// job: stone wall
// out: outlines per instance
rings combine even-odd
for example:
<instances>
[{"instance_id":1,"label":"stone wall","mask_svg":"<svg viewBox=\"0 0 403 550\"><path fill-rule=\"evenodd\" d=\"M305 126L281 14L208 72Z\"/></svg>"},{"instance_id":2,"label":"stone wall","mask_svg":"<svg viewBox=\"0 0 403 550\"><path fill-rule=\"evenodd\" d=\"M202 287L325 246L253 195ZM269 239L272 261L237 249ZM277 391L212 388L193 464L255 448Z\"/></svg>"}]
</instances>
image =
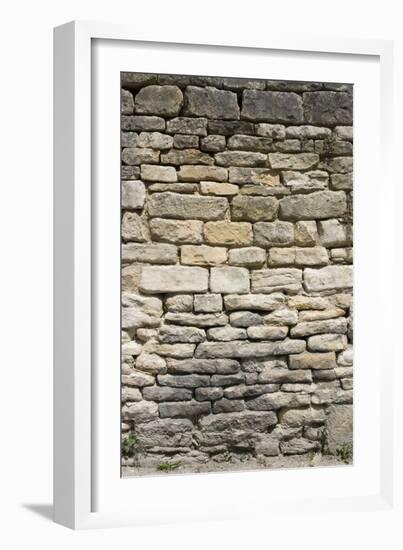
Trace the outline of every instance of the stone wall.
<instances>
[{"instance_id":1,"label":"stone wall","mask_svg":"<svg viewBox=\"0 0 403 550\"><path fill-rule=\"evenodd\" d=\"M279 456L279 465L289 465L293 455L321 456L330 452L351 460L346 447L352 440L352 86L342 84L122 73L122 415L123 465L161 468L165 464L214 464Z\"/></svg>"}]
</instances>

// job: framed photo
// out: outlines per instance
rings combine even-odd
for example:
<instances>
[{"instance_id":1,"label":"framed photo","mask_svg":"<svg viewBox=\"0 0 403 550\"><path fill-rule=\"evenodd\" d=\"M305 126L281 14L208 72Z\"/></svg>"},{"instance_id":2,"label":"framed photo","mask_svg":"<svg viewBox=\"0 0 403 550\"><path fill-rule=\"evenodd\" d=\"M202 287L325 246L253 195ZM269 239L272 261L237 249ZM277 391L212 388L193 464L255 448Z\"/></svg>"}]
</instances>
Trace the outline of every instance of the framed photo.
<instances>
[{"instance_id":1,"label":"framed photo","mask_svg":"<svg viewBox=\"0 0 403 550\"><path fill-rule=\"evenodd\" d=\"M185 35L152 37L126 26L92 23L70 23L55 29L55 521L74 528L260 517L286 507L291 515L302 505L313 514L327 505L332 512L386 510L394 518L395 473L392 417L396 412L390 389L396 359L388 342L389 324L380 321L392 307L387 289L393 284L393 179L389 172L393 115L392 42L275 35L259 40L251 35L234 42L227 33L199 40Z\"/></svg>"}]
</instances>

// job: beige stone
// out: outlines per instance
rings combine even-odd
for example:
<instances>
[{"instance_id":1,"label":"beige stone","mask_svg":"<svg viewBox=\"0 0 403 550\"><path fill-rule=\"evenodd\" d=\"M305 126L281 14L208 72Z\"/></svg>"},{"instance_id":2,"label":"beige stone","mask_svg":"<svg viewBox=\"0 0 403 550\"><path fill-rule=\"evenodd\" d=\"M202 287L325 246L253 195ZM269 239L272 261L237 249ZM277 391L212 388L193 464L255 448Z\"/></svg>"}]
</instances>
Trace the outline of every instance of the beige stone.
<instances>
[{"instance_id":1,"label":"beige stone","mask_svg":"<svg viewBox=\"0 0 403 550\"><path fill-rule=\"evenodd\" d=\"M193 245L185 245L181 247L181 263L187 265L194 265L209 266L222 264L227 261L227 248L215 247L204 245L197 246Z\"/></svg>"},{"instance_id":2,"label":"beige stone","mask_svg":"<svg viewBox=\"0 0 403 550\"><path fill-rule=\"evenodd\" d=\"M231 196L236 195L239 191L239 187L233 184L222 182L213 182L202 181L200 184L200 189L202 194L210 194L218 196Z\"/></svg>"},{"instance_id":3,"label":"beige stone","mask_svg":"<svg viewBox=\"0 0 403 550\"><path fill-rule=\"evenodd\" d=\"M252 228L251 223L237 222L219 221L217 222L207 222L204 227L204 235L207 242L212 244L229 245L246 245L251 244L253 239Z\"/></svg>"},{"instance_id":4,"label":"beige stone","mask_svg":"<svg viewBox=\"0 0 403 550\"><path fill-rule=\"evenodd\" d=\"M336 357L334 352L316 353L305 352L297 355L290 355L289 360L289 365L290 369L332 369L336 367Z\"/></svg>"},{"instance_id":5,"label":"beige stone","mask_svg":"<svg viewBox=\"0 0 403 550\"><path fill-rule=\"evenodd\" d=\"M200 244L203 240L202 236L203 222L198 220L174 220L158 218L154 218L149 221L149 225L152 239L158 241L164 241L176 244Z\"/></svg>"}]
</instances>

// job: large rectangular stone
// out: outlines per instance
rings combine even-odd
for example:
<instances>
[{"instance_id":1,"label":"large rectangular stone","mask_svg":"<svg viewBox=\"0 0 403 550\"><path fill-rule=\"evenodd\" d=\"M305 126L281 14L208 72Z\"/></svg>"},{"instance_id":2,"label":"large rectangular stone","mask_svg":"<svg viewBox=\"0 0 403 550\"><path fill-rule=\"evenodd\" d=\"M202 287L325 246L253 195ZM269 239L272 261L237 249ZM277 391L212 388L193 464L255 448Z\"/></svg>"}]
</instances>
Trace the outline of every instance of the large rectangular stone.
<instances>
[{"instance_id":1,"label":"large rectangular stone","mask_svg":"<svg viewBox=\"0 0 403 550\"><path fill-rule=\"evenodd\" d=\"M155 193L149 197L148 204L148 212L150 217L162 217L178 219L186 219L215 220L223 218L228 208L228 203L227 199L220 197L185 195L168 192L166 193Z\"/></svg>"},{"instance_id":2,"label":"large rectangular stone","mask_svg":"<svg viewBox=\"0 0 403 550\"><path fill-rule=\"evenodd\" d=\"M149 224L152 240L163 241L178 244L201 244L203 239L202 236L203 222L198 220L174 220L168 219L154 218L150 220Z\"/></svg>"},{"instance_id":3,"label":"large rectangular stone","mask_svg":"<svg viewBox=\"0 0 403 550\"><path fill-rule=\"evenodd\" d=\"M249 292L250 288L249 272L246 268L232 267L211 267L210 282L210 290L214 293L245 293Z\"/></svg>"},{"instance_id":4,"label":"large rectangular stone","mask_svg":"<svg viewBox=\"0 0 403 550\"><path fill-rule=\"evenodd\" d=\"M274 219L277 213L278 205L277 199L273 197L265 197L243 196L239 195L234 197L231 203L231 215L233 220L238 220L255 222L262 221L270 221Z\"/></svg>"},{"instance_id":5,"label":"large rectangular stone","mask_svg":"<svg viewBox=\"0 0 403 550\"><path fill-rule=\"evenodd\" d=\"M198 118L178 117L172 119L167 122L167 133L174 134L188 134L200 136L207 136L207 118Z\"/></svg>"},{"instance_id":6,"label":"large rectangular stone","mask_svg":"<svg viewBox=\"0 0 403 550\"><path fill-rule=\"evenodd\" d=\"M227 248L215 247L204 245L197 246L193 245L185 245L181 247L181 263L185 265L189 265L212 266L226 263L227 259Z\"/></svg>"},{"instance_id":7,"label":"large rectangular stone","mask_svg":"<svg viewBox=\"0 0 403 550\"><path fill-rule=\"evenodd\" d=\"M274 169L291 170L306 170L314 168L319 162L319 155L312 153L301 153L297 154L283 153L272 153L268 155L269 157L270 166Z\"/></svg>"},{"instance_id":8,"label":"large rectangular stone","mask_svg":"<svg viewBox=\"0 0 403 550\"><path fill-rule=\"evenodd\" d=\"M272 311L282 306L285 302L285 295L278 293L269 295L263 294L225 295L224 299L225 309L228 311L245 310L268 311Z\"/></svg>"},{"instance_id":9,"label":"large rectangular stone","mask_svg":"<svg viewBox=\"0 0 403 550\"><path fill-rule=\"evenodd\" d=\"M303 101L305 117L308 123L326 126L347 125L351 125L353 121L353 98L352 94L344 92L324 91L316 91L312 92L307 92L303 93Z\"/></svg>"},{"instance_id":10,"label":"large rectangular stone","mask_svg":"<svg viewBox=\"0 0 403 550\"><path fill-rule=\"evenodd\" d=\"M200 358L233 358L237 359L260 358L265 358L272 355L284 355L296 353L302 353L306 348L306 343L304 340L287 339L277 342L247 342L243 341L221 342L204 342L198 345L195 352L195 357Z\"/></svg>"},{"instance_id":11,"label":"large rectangular stone","mask_svg":"<svg viewBox=\"0 0 403 550\"><path fill-rule=\"evenodd\" d=\"M228 120L208 120L208 126L209 134L216 134L226 136L230 136L235 134L252 135L254 134L254 127L253 123L244 121L236 120L226 121Z\"/></svg>"},{"instance_id":12,"label":"large rectangular stone","mask_svg":"<svg viewBox=\"0 0 403 550\"><path fill-rule=\"evenodd\" d=\"M224 151L226 152L215 153L215 160L217 165L227 167L234 166L245 167L264 166L267 159L267 155L262 153L257 152L241 151Z\"/></svg>"},{"instance_id":13,"label":"large rectangular stone","mask_svg":"<svg viewBox=\"0 0 403 550\"><path fill-rule=\"evenodd\" d=\"M161 155L161 164L188 165L210 165L214 164L214 160L209 154L205 153L193 148L187 149L172 149L166 153Z\"/></svg>"},{"instance_id":14,"label":"large rectangular stone","mask_svg":"<svg viewBox=\"0 0 403 550\"><path fill-rule=\"evenodd\" d=\"M252 121L282 123L299 123L303 121L303 114L302 101L299 95L295 93L269 91L249 90L245 90L243 94L241 118Z\"/></svg>"},{"instance_id":15,"label":"large rectangular stone","mask_svg":"<svg viewBox=\"0 0 403 550\"><path fill-rule=\"evenodd\" d=\"M347 206L346 195L343 191L319 191L304 195L297 195L285 197L279 201L280 203L279 217L288 220L307 220L333 218L343 216L346 211Z\"/></svg>"},{"instance_id":16,"label":"large rectangular stone","mask_svg":"<svg viewBox=\"0 0 403 550\"><path fill-rule=\"evenodd\" d=\"M349 265L343 266L336 266L332 265L317 269L306 268L304 271L304 286L308 292L317 292L327 290L335 290L352 288L353 284L353 266Z\"/></svg>"},{"instance_id":17,"label":"large rectangular stone","mask_svg":"<svg viewBox=\"0 0 403 550\"><path fill-rule=\"evenodd\" d=\"M155 166L145 164L141 166L141 176L142 180L146 181L167 182L177 182L177 175L176 171L174 167L164 166Z\"/></svg>"},{"instance_id":18,"label":"large rectangular stone","mask_svg":"<svg viewBox=\"0 0 403 550\"><path fill-rule=\"evenodd\" d=\"M302 289L302 270L294 268L277 268L272 269L265 269L252 271L252 292L263 293L268 293L282 291L292 294L296 294Z\"/></svg>"},{"instance_id":19,"label":"large rectangular stone","mask_svg":"<svg viewBox=\"0 0 403 550\"><path fill-rule=\"evenodd\" d=\"M280 180L278 172L267 168L234 167L229 167L229 182L243 185L243 184L266 185L272 187L280 185Z\"/></svg>"},{"instance_id":20,"label":"large rectangular stone","mask_svg":"<svg viewBox=\"0 0 403 550\"><path fill-rule=\"evenodd\" d=\"M291 222L276 221L274 222L261 222L255 223L253 227L255 243L263 247L286 246L293 244L294 240L294 226Z\"/></svg>"},{"instance_id":21,"label":"large rectangular stone","mask_svg":"<svg viewBox=\"0 0 403 550\"><path fill-rule=\"evenodd\" d=\"M228 171L226 168L215 166L191 165L182 165L179 170L178 175L179 181L192 182L209 181L213 181L222 182L227 181L228 177Z\"/></svg>"},{"instance_id":22,"label":"large rectangular stone","mask_svg":"<svg viewBox=\"0 0 403 550\"><path fill-rule=\"evenodd\" d=\"M199 267L171 266L144 266L141 273L139 287L142 292L149 293L162 293L185 292L202 292L207 291L209 274L207 269Z\"/></svg>"},{"instance_id":23,"label":"large rectangular stone","mask_svg":"<svg viewBox=\"0 0 403 550\"><path fill-rule=\"evenodd\" d=\"M206 117L212 119L234 120L240 118L240 110L238 104L236 93L229 91L220 90L209 86L205 87L187 86L185 93L185 101L184 114L186 115Z\"/></svg>"},{"instance_id":24,"label":"large rectangular stone","mask_svg":"<svg viewBox=\"0 0 403 550\"><path fill-rule=\"evenodd\" d=\"M232 222L224 220L226 221L207 222L204 227L204 237L209 244L228 245L245 245L252 244L253 239L252 226L250 223L240 222Z\"/></svg>"},{"instance_id":25,"label":"large rectangular stone","mask_svg":"<svg viewBox=\"0 0 403 550\"><path fill-rule=\"evenodd\" d=\"M177 260L177 247L171 244L155 243L140 244L128 243L126 244L122 244L122 260L124 261L159 264L175 264Z\"/></svg>"}]
</instances>

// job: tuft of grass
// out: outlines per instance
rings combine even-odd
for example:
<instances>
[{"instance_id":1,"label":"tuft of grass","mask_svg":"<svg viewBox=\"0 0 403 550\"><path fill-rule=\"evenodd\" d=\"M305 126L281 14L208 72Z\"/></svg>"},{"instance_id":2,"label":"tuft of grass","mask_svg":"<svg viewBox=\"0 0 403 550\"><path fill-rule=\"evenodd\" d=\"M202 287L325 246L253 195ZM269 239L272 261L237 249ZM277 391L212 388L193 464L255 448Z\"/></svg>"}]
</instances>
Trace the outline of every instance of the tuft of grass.
<instances>
[{"instance_id":1,"label":"tuft of grass","mask_svg":"<svg viewBox=\"0 0 403 550\"><path fill-rule=\"evenodd\" d=\"M129 434L122 439L122 445L121 443L122 452L123 456L128 457L129 457L133 456L136 452L137 448L139 444L139 441L137 436L133 434Z\"/></svg>"},{"instance_id":2,"label":"tuft of grass","mask_svg":"<svg viewBox=\"0 0 403 550\"><path fill-rule=\"evenodd\" d=\"M324 428L320 435L320 440L321 450L322 454L329 454L328 436L328 432L326 428Z\"/></svg>"},{"instance_id":3,"label":"tuft of grass","mask_svg":"<svg viewBox=\"0 0 403 550\"><path fill-rule=\"evenodd\" d=\"M339 459L340 460L347 464L351 462L353 455L353 447L351 443L345 443L340 447L336 449L336 455Z\"/></svg>"},{"instance_id":4,"label":"tuft of grass","mask_svg":"<svg viewBox=\"0 0 403 550\"><path fill-rule=\"evenodd\" d=\"M182 464L182 462L180 461L176 461L174 462L163 462L158 465L157 468L158 471L170 472L175 470L179 468Z\"/></svg>"}]
</instances>

